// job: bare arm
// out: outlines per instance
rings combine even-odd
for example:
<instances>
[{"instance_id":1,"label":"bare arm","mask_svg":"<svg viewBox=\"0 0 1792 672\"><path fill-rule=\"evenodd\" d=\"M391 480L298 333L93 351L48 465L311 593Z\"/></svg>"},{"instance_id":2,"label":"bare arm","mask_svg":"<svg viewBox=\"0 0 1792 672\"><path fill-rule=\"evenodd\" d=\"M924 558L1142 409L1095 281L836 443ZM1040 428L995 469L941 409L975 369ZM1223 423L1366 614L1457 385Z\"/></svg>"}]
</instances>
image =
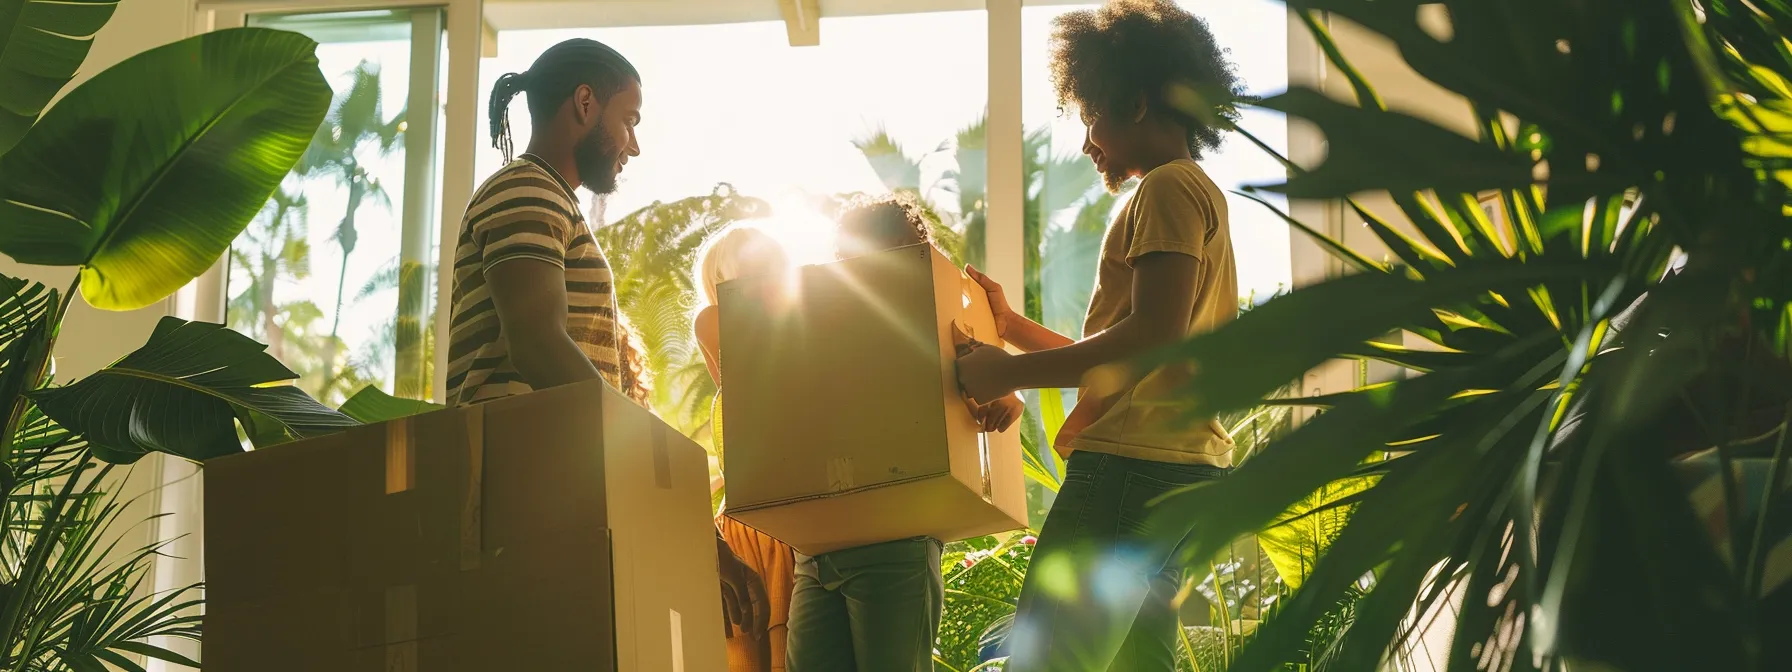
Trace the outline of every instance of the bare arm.
<instances>
[{"instance_id":1,"label":"bare arm","mask_svg":"<svg viewBox=\"0 0 1792 672\"><path fill-rule=\"evenodd\" d=\"M1005 298L1005 293L1001 285L974 267L966 265L965 272L984 289L994 318L999 336L1007 343L1024 352L1031 352L1068 346L1075 341L1011 310Z\"/></svg>"},{"instance_id":2,"label":"bare arm","mask_svg":"<svg viewBox=\"0 0 1792 672\"><path fill-rule=\"evenodd\" d=\"M600 378L598 370L579 348L566 331L568 300L565 293L564 270L554 264L531 258L516 258L486 268L485 274L511 361L531 388L540 389Z\"/></svg>"},{"instance_id":3,"label":"bare arm","mask_svg":"<svg viewBox=\"0 0 1792 672\"><path fill-rule=\"evenodd\" d=\"M1023 352L1030 353L1066 347L1076 343L1073 339L1060 334L1022 315L1010 313L1010 317L1001 335L1004 341L1014 346Z\"/></svg>"},{"instance_id":4,"label":"bare arm","mask_svg":"<svg viewBox=\"0 0 1792 672\"><path fill-rule=\"evenodd\" d=\"M991 348L980 349L959 360L960 379L974 398L991 399L1019 389L1081 387L1085 375L1099 366L1122 362L1180 341L1186 334L1196 296L1199 261L1194 257L1178 253L1160 252L1143 255L1134 261L1132 291L1133 312L1112 327L1096 335L1070 345L1012 356Z\"/></svg>"},{"instance_id":5,"label":"bare arm","mask_svg":"<svg viewBox=\"0 0 1792 672\"><path fill-rule=\"evenodd\" d=\"M695 336L709 373L716 385L721 386L721 376L719 368L719 309L712 304L702 309L694 319Z\"/></svg>"}]
</instances>

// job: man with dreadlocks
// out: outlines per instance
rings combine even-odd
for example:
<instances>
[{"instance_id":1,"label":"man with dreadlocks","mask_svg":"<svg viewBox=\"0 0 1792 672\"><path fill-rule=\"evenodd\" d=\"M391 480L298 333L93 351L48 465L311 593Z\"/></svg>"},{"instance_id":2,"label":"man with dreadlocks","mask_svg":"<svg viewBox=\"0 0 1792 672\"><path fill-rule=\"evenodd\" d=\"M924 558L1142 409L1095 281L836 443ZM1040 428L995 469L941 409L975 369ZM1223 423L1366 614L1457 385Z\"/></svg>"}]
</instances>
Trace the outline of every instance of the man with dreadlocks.
<instances>
[{"instance_id":1,"label":"man with dreadlocks","mask_svg":"<svg viewBox=\"0 0 1792 672\"><path fill-rule=\"evenodd\" d=\"M1224 195L1196 162L1236 120L1242 87L1205 23L1168 0L1111 0L1100 8L1069 13L1056 20L1051 41L1051 69L1060 105L1076 108L1087 128L1084 150L1112 190L1136 177L1143 181L1105 235L1082 341L1074 342L1008 310L1001 286L972 270L988 293L1001 337L1027 353L1013 356L997 348L976 348L958 361L959 378L972 398L986 401L1020 389L1080 387L1079 401L1055 441L1068 458L1064 483L1041 530L1009 640L1008 672L1172 671L1178 632L1175 599L1184 576L1176 551L1186 535L1147 524L1150 503L1162 494L1219 477L1230 464L1233 441L1212 418L1189 418L1175 391L1191 374L1184 366L1168 366L1152 371L1129 371L1126 362L1234 319L1237 307L1236 273Z\"/></svg>"},{"instance_id":2,"label":"man with dreadlocks","mask_svg":"<svg viewBox=\"0 0 1792 672\"><path fill-rule=\"evenodd\" d=\"M632 64L612 48L590 39L572 39L550 47L525 71L500 76L490 99L491 138L508 163L475 191L462 222L455 256L448 383L450 403L462 405L598 378L625 392L635 387L612 291L612 272L581 213L575 184L599 196L613 192L627 159L641 153L634 129L641 120L642 88L639 74ZM732 626L756 634L765 632L769 611L763 583L717 536L726 617ZM526 152L513 159L508 107L517 94L526 94L532 132Z\"/></svg>"}]
</instances>

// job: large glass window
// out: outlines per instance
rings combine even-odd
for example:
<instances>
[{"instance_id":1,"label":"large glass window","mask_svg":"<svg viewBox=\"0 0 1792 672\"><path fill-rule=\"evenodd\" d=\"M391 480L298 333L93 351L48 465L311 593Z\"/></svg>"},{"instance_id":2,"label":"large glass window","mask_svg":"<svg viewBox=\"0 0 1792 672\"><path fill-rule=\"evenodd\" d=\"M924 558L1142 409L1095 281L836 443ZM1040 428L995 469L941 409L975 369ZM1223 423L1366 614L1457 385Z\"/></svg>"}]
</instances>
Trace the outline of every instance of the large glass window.
<instances>
[{"instance_id":1,"label":"large glass window","mask_svg":"<svg viewBox=\"0 0 1792 672\"><path fill-rule=\"evenodd\" d=\"M301 32L320 42L316 57L336 96L307 153L230 250L227 324L269 345L269 351L300 375L299 387L332 406L370 384L404 397L429 398L432 372L433 249L436 244L438 101L442 27L442 10L432 8L291 15L250 15L247 24Z\"/></svg>"},{"instance_id":2,"label":"large glass window","mask_svg":"<svg viewBox=\"0 0 1792 672\"><path fill-rule=\"evenodd\" d=\"M784 22L502 32L495 56L481 62L482 102L500 74L524 71L547 47L575 36L599 40L625 54L641 73L644 93L643 120L637 130L643 154L628 161L617 194L586 204L593 227L607 244L619 302L653 370L653 406L662 418L700 440L706 439L713 388L691 339L693 241L746 214L765 215L757 223L783 241L797 263L827 262L833 252L830 220L844 194L906 191L921 196L939 216L954 254L965 255L964 235L980 236L984 198L983 119L987 97L988 27L983 10L822 19L820 46L791 47ZM515 146L520 153L530 140L527 107L519 98L510 109ZM483 135L476 165L482 177L497 171L503 159Z\"/></svg>"}]
</instances>

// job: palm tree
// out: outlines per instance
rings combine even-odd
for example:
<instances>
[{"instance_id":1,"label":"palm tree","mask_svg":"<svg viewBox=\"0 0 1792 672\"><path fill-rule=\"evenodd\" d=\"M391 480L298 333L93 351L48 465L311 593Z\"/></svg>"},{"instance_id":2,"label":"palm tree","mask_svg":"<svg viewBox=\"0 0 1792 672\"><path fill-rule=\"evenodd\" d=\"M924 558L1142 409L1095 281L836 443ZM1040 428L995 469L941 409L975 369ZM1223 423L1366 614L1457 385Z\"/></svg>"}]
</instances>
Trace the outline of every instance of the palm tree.
<instances>
[{"instance_id":1,"label":"palm tree","mask_svg":"<svg viewBox=\"0 0 1792 672\"><path fill-rule=\"evenodd\" d=\"M330 338L333 344L325 363L324 378L328 387L333 387L342 350L338 339L344 299L348 261L357 244L356 214L363 204L368 201L389 209L390 201L379 181L370 175L363 163L366 157L362 152L373 151L384 157L403 148L404 109L389 119L385 118L381 96L380 67L364 59L349 74L352 81L345 94L335 102L324 124L320 125L310 146L294 170L304 176L321 175L333 178L338 185L348 191L347 206L334 237L342 252Z\"/></svg>"},{"instance_id":2,"label":"palm tree","mask_svg":"<svg viewBox=\"0 0 1792 672\"><path fill-rule=\"evenodd\" d=\"M377 328L375 338L365 342L356 357L361 368L370 371L383 370L388 352L392 358L392 395L409 399L424 399L428 397L434 373L433 351L435 345L433 329L428 327L434 323L435 309L425 310L426 297L425 288L431 270L427 265L394 258L376 272L363 284L350 305L357 306L397 289L397 309L393 317Z\"/></svg>"},{"instance_id":3,"label":"palm tree","mask_svg":"<svg viewBox=\"0 0 1792 672\"><path fill-rule=\"evenodd\" d=\"M1092 163L1080 157L1053 153L1049 126L1029 131L1023 142L1023 182L1026 197L1023 205L1024 303L1026 316L1044 323L1046 319L1042 282L1048 274L1072 290L1066 293L1054 292L1054 304L1075 307L1048 326L1068 334L1080 333L1080 317L1092 288L1094 262L1108 218L1117 200L1105 191ZM985 115L959 130L953 139L943 142L935 152L952 151L955 167L946 171L934 185L924 191L920 184L920 163L927 155L911 156L882 128L853 141L886 188L898 193L912 193L928 203L936 213L944 208L929 197L935 190L955 196L957 231L963 242L959 262L983 264L987 224L987 124ZM1052 226L1063 218L1071 223L1065 227Z\"/></svg>"},{"instance_id":4,"label":"palm tree","mask_svg":"<svg viewBox=\"0 0 1792 672\"><path fill-rule=\"evenodd\" d=\"M230 248L231 267L248 278L242 290L228 300L227 321L229 326L269 344L269 353L278 358L285 359L284 313L291 307L276 303L275 288L281 279L301 280L309 274L310 248L306 233L307 204L303 193L295 193L282 188L275 191L261 214Z\"/></svg>"},{"instance_id":5,"label":"palm tree","mask_svg":"<svg viewBox=\"0 0 1792 672\"><path fill-rule=\"evenodd\" d=\"M689 435L701 435L709 420L708 411L716 391L694 341L691 322L696 303L696 289L692 271L698 252L710 238L735 222L768 216L772 208L760 199L743 196L726 183L717 185L709 196L687 198L668 203L656 202L594 231L595 237L605 251L614 273L613 285L618 306L631 325L639 346L646 355L653 386L652 407L675 427Z\"/></svg>"}]
</instances>

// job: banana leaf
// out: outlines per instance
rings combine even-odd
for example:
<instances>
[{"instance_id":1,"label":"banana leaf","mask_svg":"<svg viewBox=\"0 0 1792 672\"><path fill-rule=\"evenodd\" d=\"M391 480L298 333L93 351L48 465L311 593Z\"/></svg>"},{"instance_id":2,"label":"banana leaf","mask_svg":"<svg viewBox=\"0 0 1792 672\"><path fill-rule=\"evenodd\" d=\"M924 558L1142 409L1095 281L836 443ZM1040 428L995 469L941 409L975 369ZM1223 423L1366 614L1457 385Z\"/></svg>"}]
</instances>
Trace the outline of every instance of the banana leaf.
<instances>
[{"instance_id":1,"label":"banana leaf","mask_svg":"<svg viewBox=\"0 0 1792 672\"><path fill-rule=\"evenodd\" d=\"M361 424L352 418L318 403L296 387L282 383L298 376L265 351L266 346L219 325L164 317L145 345L109 367L69 385L42 389L29 395L50 419L85 437L98 457L112 463L130 463L152 452L163 452L196 461L241 452L234 421L241 419L268 443L324 434Z\"/></svg>"},{"instance_id":2,"label":"banana leaf","mask_svg":"<svg viewBox=\"0 0 1792 672\"><path fill-rule=\"evenodd\" d=\"M0 252L26 264L81 267L80 288L89 304L111 310L134 310L165 298L208 269L251 220L298 159L324 116L331 97L314 55L316 43L300 34L264 29L246 28L213 32L143 52L93 77L64 96L0 162Z\"/></svg>"}]
</instances>

